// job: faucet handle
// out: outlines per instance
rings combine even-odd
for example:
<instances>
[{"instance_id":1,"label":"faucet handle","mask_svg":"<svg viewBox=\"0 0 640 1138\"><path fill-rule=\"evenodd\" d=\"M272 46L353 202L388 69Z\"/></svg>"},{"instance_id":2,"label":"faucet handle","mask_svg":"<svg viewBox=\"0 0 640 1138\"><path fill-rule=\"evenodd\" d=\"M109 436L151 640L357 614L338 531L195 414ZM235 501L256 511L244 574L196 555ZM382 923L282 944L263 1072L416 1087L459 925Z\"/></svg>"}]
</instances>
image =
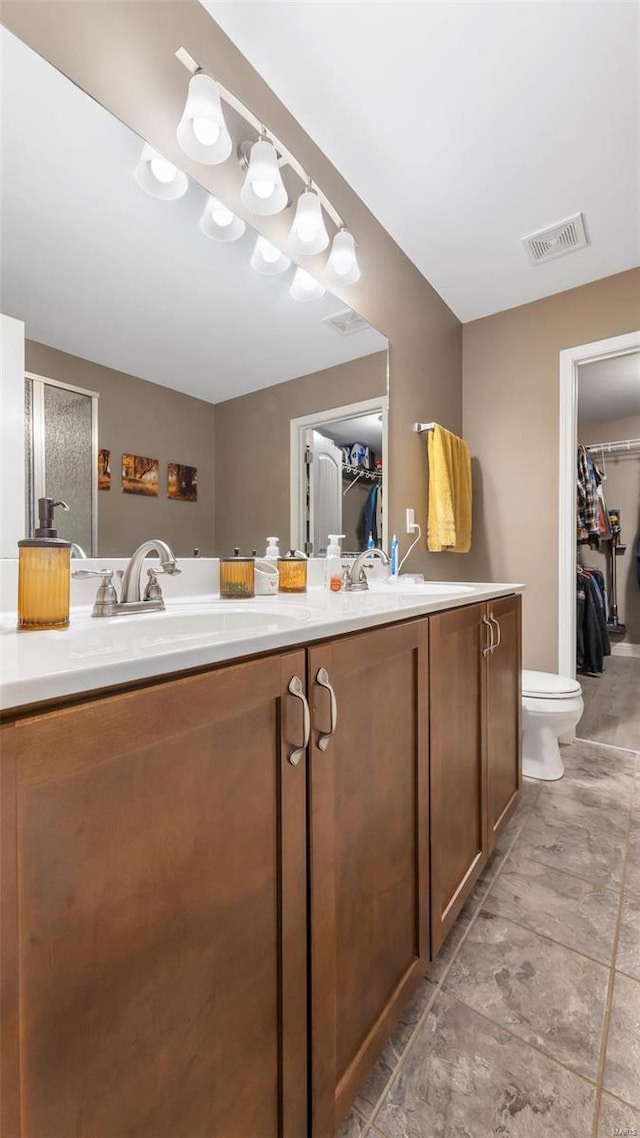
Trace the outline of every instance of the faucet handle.
<instances>
[{"instance_id":1,"label":"faucet handle","mask_svg":"<svg viewBox=\"0 0 640 1138\"><path fill-rule=\"evenodd\" d=\"M148 581L144 592L143 601L158 601L163 602L163 596L162 591L157 579L158 575L164 571L162 568L156 569L150 567L147 571Z\"/></svg>"},{"instance_id":2,"label":"faucet handle","mask_svg":"<svg viewBox=\"0 0 640 1138\"><path fill-rule=\"evenodd\" d=\"M109 569L97 570L80 569L72 572L72 577L82 579L96 577L101 579L96 595L92 612L92 616L96 617L113 616L118 602L117 594L113 582L114 571Z\"/></svg>"},{"instance_id":3,"label":"faucet handle","mask_svg":"<svg viewBox=\"0 0 640 1138\"><path fill-rule=\"evenodd\" d=\"M107 584L111 582L114 571L109 569L97 570L80 569L72 571L71 577L81 579L93 577L99 577L103 579L103 584Z\"/></svg>"}]
</instances>

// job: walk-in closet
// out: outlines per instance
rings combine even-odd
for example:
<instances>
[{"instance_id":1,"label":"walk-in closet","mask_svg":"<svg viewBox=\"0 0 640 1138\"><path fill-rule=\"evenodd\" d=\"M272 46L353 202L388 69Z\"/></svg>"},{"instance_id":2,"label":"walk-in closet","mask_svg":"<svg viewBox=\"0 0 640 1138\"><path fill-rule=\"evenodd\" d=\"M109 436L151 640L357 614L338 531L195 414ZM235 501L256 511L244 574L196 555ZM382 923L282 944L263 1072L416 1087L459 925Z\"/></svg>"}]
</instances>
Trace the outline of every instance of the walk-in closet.
<instances>
[{"instance_id":1,"label":"walk-in closet","mask_svg":"<svg viewBox=\"0 0 640 1138\"><path fill-rule=\"evenodd\" d=\"M576 647L577 672L583 689L585 712L577 734L595 739L596 722L604 732L615 719L620 738L605 740L623 746L640 733L640 515L640 353L635 352L581 365L578 374L578 441L576 483L577 500Z\"/></svg>"}]
</instances>

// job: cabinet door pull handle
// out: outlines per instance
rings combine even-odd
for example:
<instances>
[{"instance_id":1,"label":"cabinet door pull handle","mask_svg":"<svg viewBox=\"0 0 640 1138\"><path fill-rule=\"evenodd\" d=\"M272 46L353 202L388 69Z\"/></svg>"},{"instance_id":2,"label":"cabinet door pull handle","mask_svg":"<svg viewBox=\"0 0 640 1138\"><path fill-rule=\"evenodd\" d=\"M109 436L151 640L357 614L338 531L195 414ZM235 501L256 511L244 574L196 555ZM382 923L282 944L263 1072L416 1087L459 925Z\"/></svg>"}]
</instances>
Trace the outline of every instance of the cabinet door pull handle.
<instances>
[{"instance_id":1,"label":"cabinet door pull handle","mask_svg":"<svg viewBox=\"0 0 640 1138\"><path fill-rule=\"evenodd\" d=\"M329 693L330 699L330 729L328 733L320 736L318 740L318 747L321 751L325 751L329 744L331 738L336 730L338 717L336 696L332 684L330 683L328 674L325 668L321 667L318 671L316 677L316 682Z\"/></svg>"},{"instance_id":2,"label":"cabinet door pull handle","mask_svg":"<svg viewBox=\"0 0 640 1138\"><path fill-rule=\"evenodd\" d=\"M495 646L494 641L493 623L483 614L482 619L483 624L488 627L490 635L490 643L482 649L482 654L485 658L490 652L493 652Z\"/></svg>"},{"instance_id":3,"label":"cabinet door pull handle","mask_svg":"<svg viewBox=\"0 0 640 1138\"><path fill-rule=\"evenodd\" d=\"M288 688L291 695L302 702L303 710L303 741L300 747L293 748L290 752L288 757L289 761L293 766L297 766L304 754L309 743L311 730L311 721L309 705L304 692L304 686L302 680L297 676L293 676L289 683Z\"/></svg>"},{"instance_id":4,"label":"cabinet door pull handle","mask_svg":"<svg viewBox=\"0 0 640 1138\"><path fill-rule=\"evenodd\" d=\"M494 617L493 613L490 613L489 618L493 625L495 624L497 631L497 639L491 650L492 652L500 646L501 640L501 628L498 620Z\"/></svg>"}]
</instances>

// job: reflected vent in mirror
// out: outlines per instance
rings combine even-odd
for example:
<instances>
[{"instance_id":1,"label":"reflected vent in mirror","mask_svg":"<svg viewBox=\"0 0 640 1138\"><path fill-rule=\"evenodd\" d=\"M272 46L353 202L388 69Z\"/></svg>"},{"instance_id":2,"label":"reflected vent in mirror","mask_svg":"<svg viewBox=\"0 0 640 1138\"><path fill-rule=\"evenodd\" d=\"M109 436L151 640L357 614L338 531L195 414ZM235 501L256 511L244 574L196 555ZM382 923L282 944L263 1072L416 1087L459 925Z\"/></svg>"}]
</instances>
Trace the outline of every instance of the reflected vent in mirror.
<instances>
[{"instance_id":1,"label":"reflected vent in mirror","mask_svg":"<svg viewBox=\"0 0 640 1138\"><path fill-rule=\"evenodd\" d=\"M342 335L350 335L362 331L367 330L371 327L362 316L349 309L345 309L333 315L325 318L324 317L323 322L329 325Z\"/></svg>"}]
</instances>

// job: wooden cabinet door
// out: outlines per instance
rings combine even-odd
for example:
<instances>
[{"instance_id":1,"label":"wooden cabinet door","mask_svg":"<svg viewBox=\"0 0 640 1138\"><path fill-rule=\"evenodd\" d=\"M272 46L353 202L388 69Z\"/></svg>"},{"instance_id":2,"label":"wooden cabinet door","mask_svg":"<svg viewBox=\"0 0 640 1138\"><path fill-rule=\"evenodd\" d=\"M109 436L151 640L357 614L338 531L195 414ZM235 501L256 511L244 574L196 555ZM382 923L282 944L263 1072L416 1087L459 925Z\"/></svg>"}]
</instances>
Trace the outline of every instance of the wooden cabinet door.
<instances>
[{"instance_id":1,"label":"wooden cabinet door","mask_svg":"<svg viewBox=\"0 0 640 1138\"><path fill-rule=\"evenodd\" d=\"M302 706L287 690L292 675L304 678L305 654L299 651L200 674L7 724L2 728L3 800L3 938L5 1105L4 1136L16 1138L300 1138L307 1133L305 755L296 767L287 760L302 731Z\"/></svg>"},{"instance_id":2,"label":"wooden cabinet door","mask_svg":"<svg viewBox=\"0 0 640 1138\"><path fill-rule=\"evenodd\" d=\"M519 802L521 781L521 753L520 730L521 700L521 599L519 595L493 600L487 604L487 616L494 621L496 643L493 651L487 656L486 703L487 765L487 798L489 854L494 848L497 840Z\"/></svg>"},{"instance_id":3,"label":"wooden cabinet door","mask_svg":"<svg viewBox=\"0 0 640 1138\"><path fill-rule=\"evenodd\" d=\"M484 605L478 604L432 615L429 619L430 691L431 913L432 955L437 953L462 907L486 861L487 851L485 799L486 779L484 744L484 660L481 652L485 642Z\"/></svg>"},{"instance_id":4,"label":"wooden cabinet door","mask_svg":"<svg viewBox=\"0 0 640 1138\"><path fill-rule=\"evenodd\" d=\"M308 650L308 682L312 705L312 736L310 752L310 808L311 1080L312 1138L334 1138L336 1128L378 1055L402 1007L423 976L428 960L428 841L427 622L423 620L345 637ZM334 687L338 722L331 736L331 699L326 680Z\"/></svg>"}]
</instances>

